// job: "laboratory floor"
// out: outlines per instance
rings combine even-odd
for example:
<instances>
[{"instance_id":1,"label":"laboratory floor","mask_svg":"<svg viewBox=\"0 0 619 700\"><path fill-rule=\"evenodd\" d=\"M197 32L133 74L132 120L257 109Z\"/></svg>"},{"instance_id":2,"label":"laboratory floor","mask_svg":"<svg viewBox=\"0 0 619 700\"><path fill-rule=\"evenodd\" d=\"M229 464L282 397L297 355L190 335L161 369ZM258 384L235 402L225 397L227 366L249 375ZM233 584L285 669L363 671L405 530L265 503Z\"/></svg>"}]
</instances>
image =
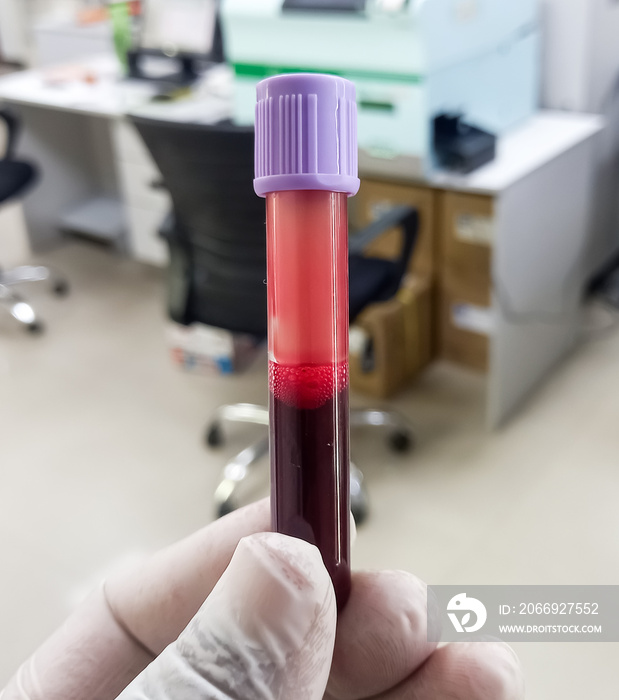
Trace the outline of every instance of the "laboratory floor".
<instances>
[{"instance_id":1,"label":"laboratory floor","mask_svg":"<svg viewBox=\"0 0 619 700\"><path fill-rule=\"evenodd\" d=\"M266 359L261 356L247 373L229 378L186 375L170 363L166 347L162 272L123 259L109 249L85 242L75 242L38 258L61 268L71 280L72 295L59 301L39 287L26 292L48 324L46 334L32 337L0 313L0 557L0 687L23 658L53 630L76 603L111 570L186 535L212 519L212 493L224 460L256 434L242 426L229 432L229 443L216 453L202 446L203 429L213 409L223 402L266 400ZM419 440L416 451L405 458L388 452L378 432L353 433L353 456L364 473L371 500L371 518L360 530L353 554L355 567L408 568L430 583L602 583L619 584L619 431L619 329L580 346L505 429L490 435L483 429L484 381L476 375L438 364L391 404L413 419ZM525 668L529 700L600 698L617 697L619 644L557 644L523 643L515 646ZM263 463L256 493L265 490L266 467ZM354 397L353 405L377 405L375 401Z\"/></svg>"}]
</instances>

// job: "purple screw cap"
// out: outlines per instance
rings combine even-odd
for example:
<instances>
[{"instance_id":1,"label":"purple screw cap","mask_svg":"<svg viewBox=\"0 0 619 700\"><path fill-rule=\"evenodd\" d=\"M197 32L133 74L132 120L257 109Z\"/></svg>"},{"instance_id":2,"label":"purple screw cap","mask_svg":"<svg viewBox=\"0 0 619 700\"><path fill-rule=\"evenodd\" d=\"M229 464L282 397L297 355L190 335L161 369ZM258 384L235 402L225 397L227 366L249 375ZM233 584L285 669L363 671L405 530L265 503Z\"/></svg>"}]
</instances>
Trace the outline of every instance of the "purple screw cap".
<instances>
[{"instance_id":1,"label":"purple screw cap","mask_svg":"<svg viewBox=\"0 0 619 700\"><path fill-rule=\"evenodd\" d=\"M352 82L337 76L322 74L283 74L258 82L255 133L255 171L254 188L259 197L275 191L295 190L323 190L356 194L360 185L357 160L357 137L355 88Z\"/></svg>"}]
</instances>

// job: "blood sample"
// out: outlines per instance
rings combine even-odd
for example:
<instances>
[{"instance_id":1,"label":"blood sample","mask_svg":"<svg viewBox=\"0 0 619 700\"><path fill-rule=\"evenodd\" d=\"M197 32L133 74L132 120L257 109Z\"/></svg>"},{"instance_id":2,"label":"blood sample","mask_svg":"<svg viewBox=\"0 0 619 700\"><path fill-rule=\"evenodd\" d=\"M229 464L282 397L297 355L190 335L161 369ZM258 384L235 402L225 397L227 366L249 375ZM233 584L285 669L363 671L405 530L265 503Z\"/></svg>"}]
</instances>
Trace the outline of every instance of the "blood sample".
<instances>
[{"instance_id":1,"label":"blood sample","mask_svg":"<svg viewBox=\"0 0 619 700\"><path fill-rule=\"evenodd\" d=\"M305 539L318 547L333 581L339 608L345 604L350 590L348 360L348 256L347 197L358 192L355 93L353 84L339 77L313 74L280 75L263 81L257 86L256 129L256 193L266 197L267 227L267 274L269 341L270 435L272 490L273 530Z\"/></svg>"}]
</instances>

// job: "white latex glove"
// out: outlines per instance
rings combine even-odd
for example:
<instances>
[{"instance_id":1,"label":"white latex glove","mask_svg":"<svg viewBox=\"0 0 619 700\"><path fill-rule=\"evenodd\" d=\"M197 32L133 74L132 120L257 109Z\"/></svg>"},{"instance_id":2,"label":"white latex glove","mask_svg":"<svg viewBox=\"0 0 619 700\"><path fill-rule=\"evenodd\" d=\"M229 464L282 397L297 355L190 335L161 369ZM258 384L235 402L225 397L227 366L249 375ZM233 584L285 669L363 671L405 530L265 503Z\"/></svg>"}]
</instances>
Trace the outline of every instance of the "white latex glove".
<instances>
[{"instance_id":1,"label":"white latex glove","mask_svg":"<svg viewBox=\"0 0 619 700\"><path fill-rule=\"evenodd\" d=\"M426 587L415 575L400 571L353 572L350 600L336 620L334 596L328 575L316 550L306 543L279 535L264 534L270 523L269 503L265 500L230 514L109 581L89 597L61 627L22 666L0 695L0 700L173 700L267 699L305 700L322 697L333 700L520 700L525 696L519 664L513 652L504 644L453 644L437 648L426 641Z\"/></svg>"},{"instance_id":2,"label":"white latex glove","mask_svg":"<svg viewBox=\"0 0 619 700\"><path fill-rule=\"evenodd\" d=\"M271 533L248 536L241 540L228 568L198 612L176 642L168 646L154 662L120 694L119 700L192 700L205 698L220 700L236 698L318 700L323 697L330 669L336 630L336 604L332 585L317 548L299 540Z\"/></svg>"}]
</instances>

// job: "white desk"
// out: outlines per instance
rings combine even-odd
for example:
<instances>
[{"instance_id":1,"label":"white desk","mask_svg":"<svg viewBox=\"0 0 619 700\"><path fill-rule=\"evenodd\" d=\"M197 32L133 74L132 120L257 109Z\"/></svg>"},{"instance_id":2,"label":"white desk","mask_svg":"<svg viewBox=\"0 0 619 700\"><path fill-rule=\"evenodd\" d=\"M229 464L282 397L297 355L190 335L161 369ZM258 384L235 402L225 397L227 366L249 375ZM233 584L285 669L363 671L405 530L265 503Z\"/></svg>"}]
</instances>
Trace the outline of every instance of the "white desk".
<instances>
[{"instance_id":1,"label":"white desk","mask_svg":"<svg viewBox=\"0 0 619 700\"><path fill-rule=\"evenodd\" d=\"M3 77L0 81L0 99L12 103L100 117L118 117L133 106L142 104L154 95L154 86L136 81L119 81L120 69L119 64L113 56L102 55L83 62L74 68L90 72L97 81L91 84L79 79L54 84L54 76L61 74L61 69L30 70L13 73Z\"/></svg>"},{"instance_id":2,"label":"white desk","mask_svg":"<svg viewBox=\"0 0 619 700\"><path fill-rule=\"evenodd\" d=\"M434 173L428 180L431 184L449 189L484 194L497 194L506 190L570 150L599 133L604 127L604 119L598 116L563 112L542 111L506 136L498 141L496 159L468 175L461 176L443 172Z\"/></svg>"},{"instance_id":3,"label":"white desk","mask_svg":"<svg viewBox=\"0 0 619 700\"><path fill-rule=\"evenodd\" d=\"M179 121L212 122L230 115L229 78L225 69L211 72L193 96L176 102L151 102L157 87L146 81L120 81L120 68L114 56L101 56L82 62L82 68L97 80L92 83L76 80L53 84L51 69L19 72L0 79L0 100L15 106L21 114L24 126L19 151L39 164L43 176L32 196L24 202L24 211L32 245L35 249L52 245L59 237L61 227L79 227L91 235L116 240L140 261L161 265L167 262L167 250L156 234L158 227L171 205L165 192L153 190L151 184L160 178L157 169L141 140L124 117L129 112Z\"/></svg>"},{"instance_id":4,"label":"white desk","mask_svg":"<svg viewBox=\"0 0 619 700\"><path fill-rule=\"evenodd\" d=\"M149 102L157 91L154 83L138 80L122 80L119 63L112 55L101 55L81 62L75 67L97 79L92 84L82 80L67 81L62 84L54 84L54 77L62 74L62 69L28 70L10 74L0 78L0 100L15 104L45 108L99 117L118 118L137 109L140 113L185 121L198 121L208 123L218 118L222 110L228 116L230 112L230 71L222 66L210 71L191 97L175 102Z\"/></svg>"},{"instance_id":5,"label":"white desk","mask_svg":"<svg viewBox=\"0 0 619 700\"><path fill-rule=\"evenodd\" d=\"M595 136L603 129L603 120L594 116L544 112L499 141L496 160L466 177L437 172L422 185L494 196L494 230L492 273L494 283L488 388L488 423L492 428L503 422L579 338L581 296L585 273L584 264L588 247ZM230 75L214 73L198 95L179 103L151 103L153 87L144 83L119 82L116 61L106 56L88 64L99 78L95 85L77 84L62 88L47 86L41 72L24 72L0 79L0 99L18 105L26 124L20 149L40 164L44 175L35 195L25 203L26 220L34 246L43 245L58 237L58 224L85 202L105 198L116 202L128 229L127 248L137 259L164 265L168 254L155 233L170 205L167 195L149 187L159 174L140 139L123 117L127 112L182 121L210 122L230 115Z\"/></svg>"}]
</instances>

